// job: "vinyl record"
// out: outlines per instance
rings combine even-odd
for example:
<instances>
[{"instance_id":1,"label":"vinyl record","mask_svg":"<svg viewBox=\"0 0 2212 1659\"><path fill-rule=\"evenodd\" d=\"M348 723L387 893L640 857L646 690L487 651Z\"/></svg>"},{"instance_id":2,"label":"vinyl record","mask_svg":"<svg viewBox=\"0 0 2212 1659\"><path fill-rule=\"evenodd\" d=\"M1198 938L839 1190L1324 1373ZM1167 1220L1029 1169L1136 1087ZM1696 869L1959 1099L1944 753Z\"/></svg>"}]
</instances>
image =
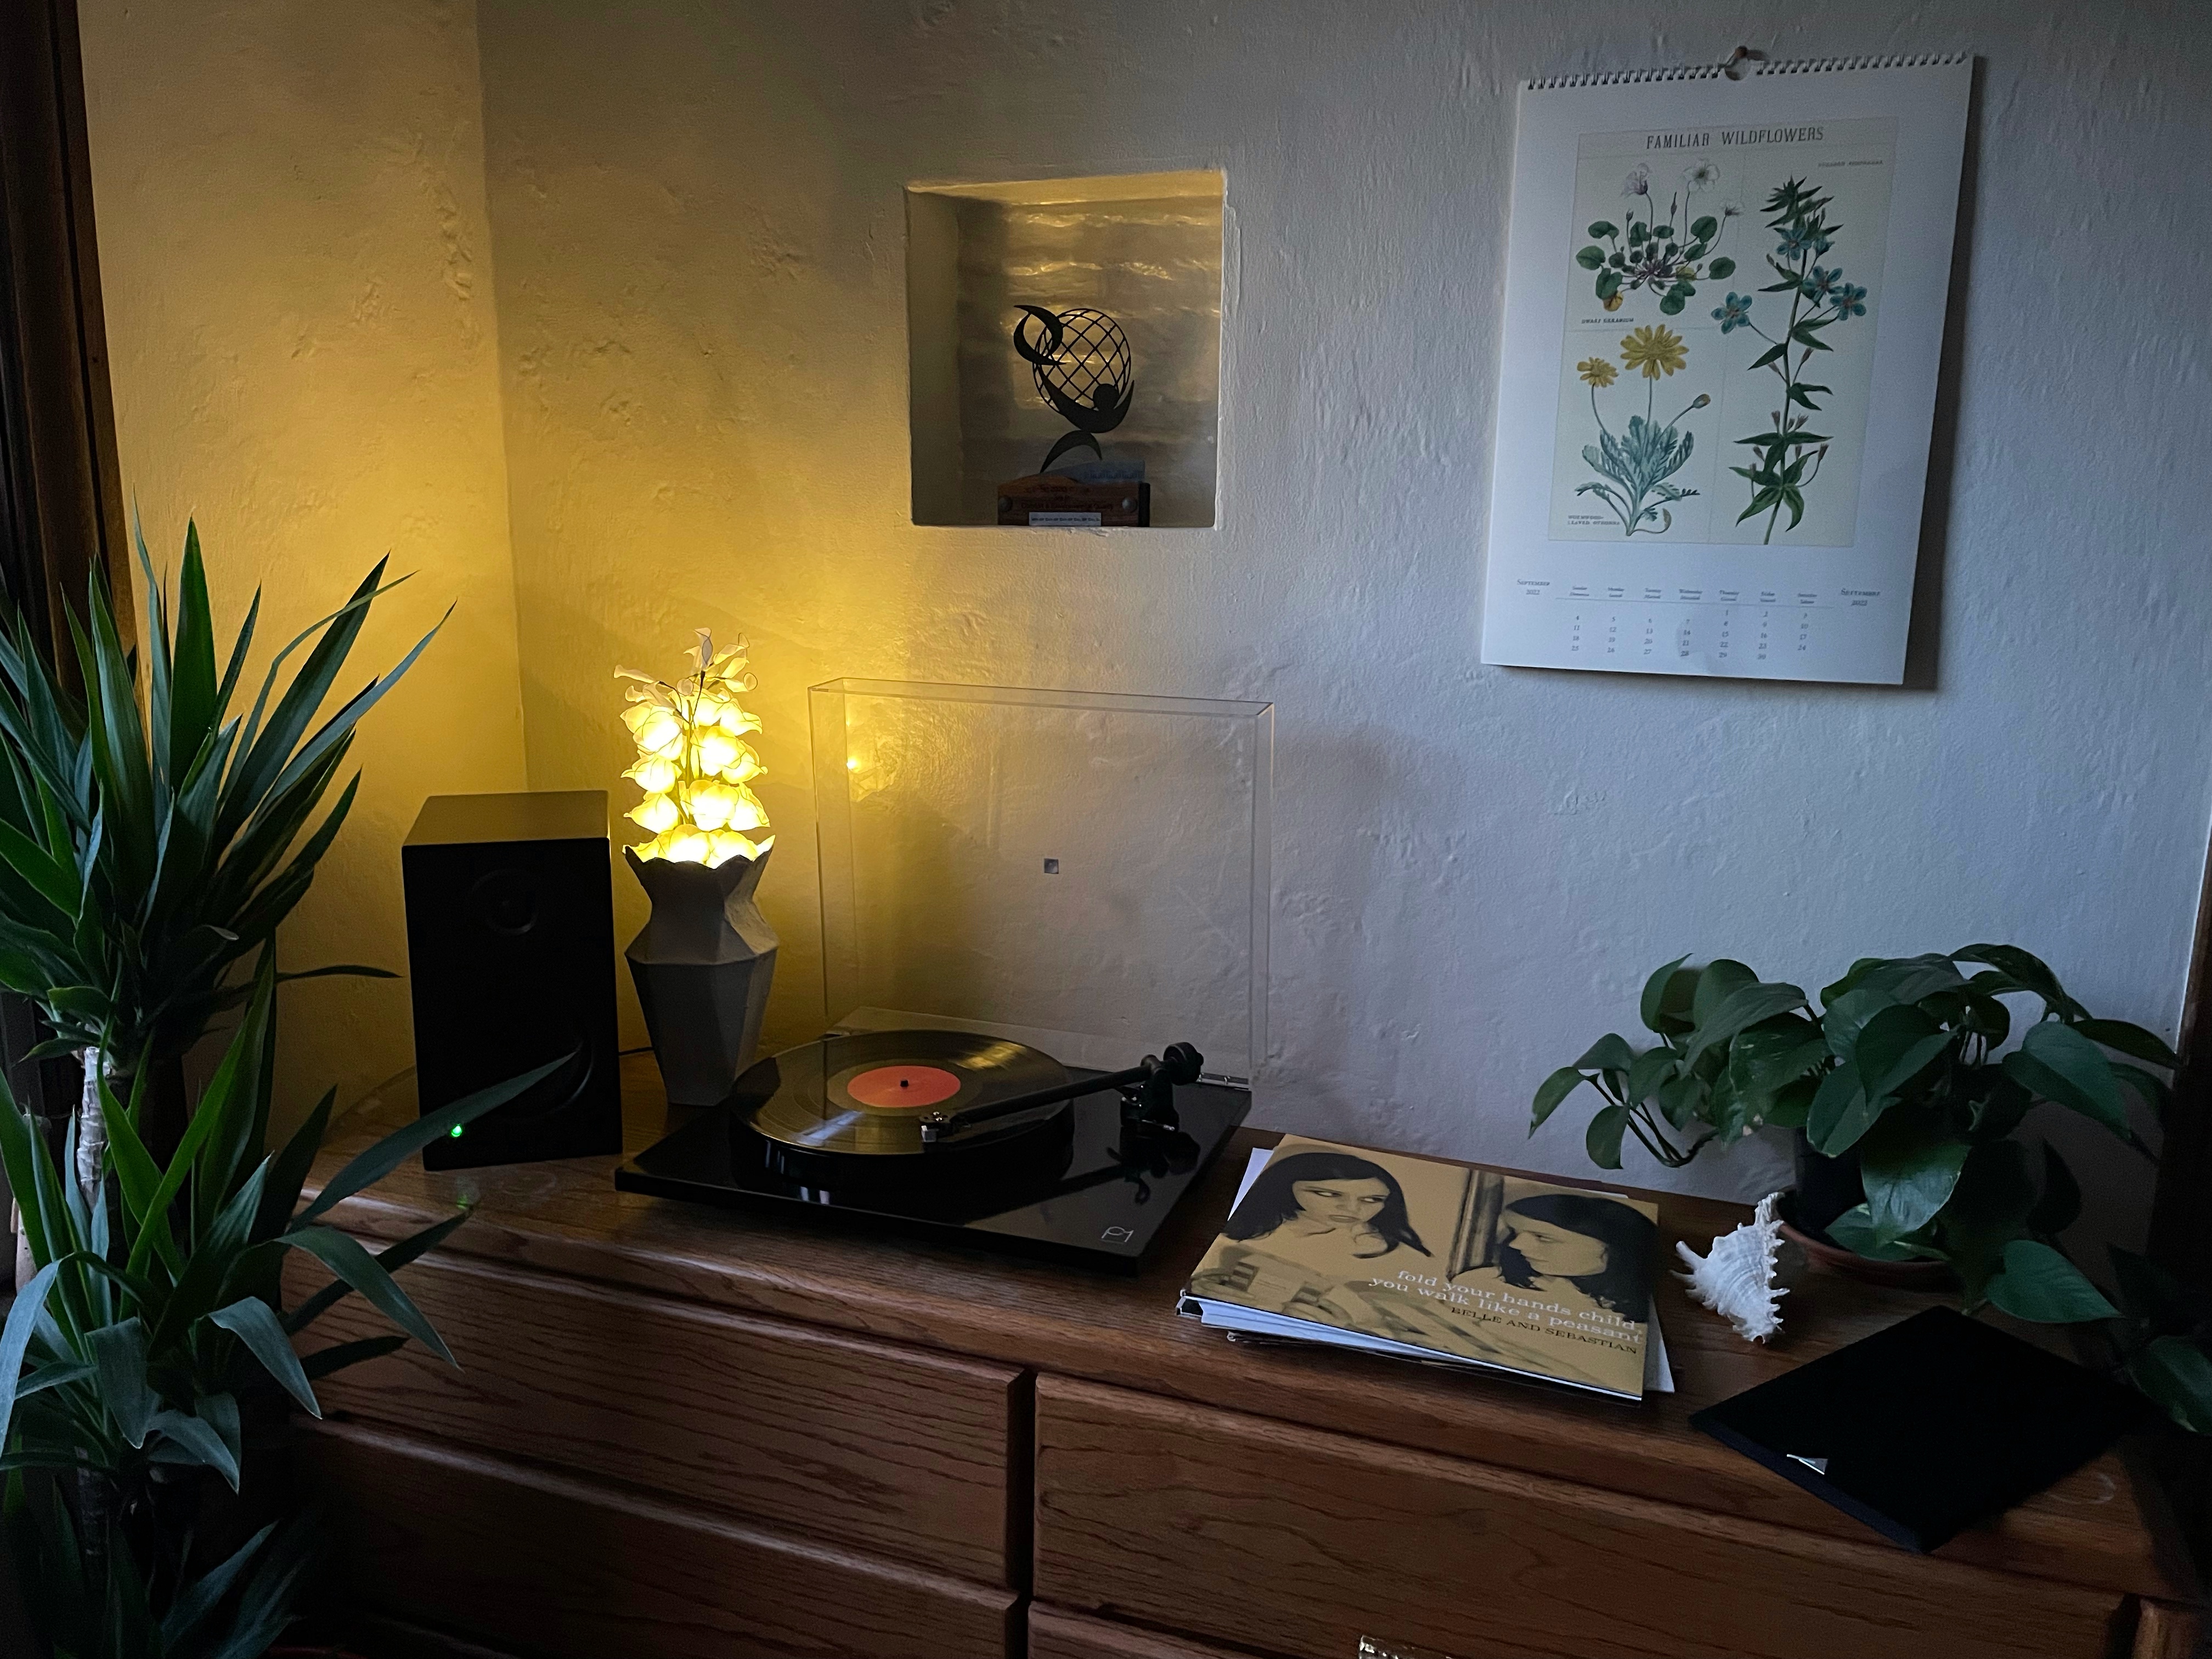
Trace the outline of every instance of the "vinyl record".
<instances>
[{"instance_id":1,"label":"vinyl record","mask_svg":"<svg viewBox=\"0 0 2212 1659\"><path fill-rule=\"evenodd\" d=\"M1061 1085L1070 1081L1065 1070L1049 1056L1018 1043L956 1031L919 1029L825 1038L758 1062L738 1079L735 1092L751 1128L768 1139L811 1155L878 1159L921 1156L921 1120L930 1112L952 1112ZM1012 1136L1036 1127L1024 1114L1004 1131Z\"/></svg>"}]
</instances>

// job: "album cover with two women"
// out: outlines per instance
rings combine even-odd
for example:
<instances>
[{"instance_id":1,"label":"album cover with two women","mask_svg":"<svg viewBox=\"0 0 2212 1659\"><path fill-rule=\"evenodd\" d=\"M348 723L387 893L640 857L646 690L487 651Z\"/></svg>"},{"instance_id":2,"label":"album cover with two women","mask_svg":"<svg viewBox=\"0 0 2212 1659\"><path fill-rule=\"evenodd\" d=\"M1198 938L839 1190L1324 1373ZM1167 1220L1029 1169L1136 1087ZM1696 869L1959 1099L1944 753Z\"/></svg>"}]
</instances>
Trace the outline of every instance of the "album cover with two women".
<instances>
[{"instance_id":1,"label":"album cover with two women","mask_svg":"<svg viewBox=\"0 0 2212 1659\"><path fill-rule=\"evenodd\" d=\"M1234 1328L1488 1367L1635 1399L1644 1392L1657 1206L1625 1194L1550 1183L1485 1168L1286 1137L1248 1187L1186 1289L1186 1309Z\"/></svg>"}]
</instances>

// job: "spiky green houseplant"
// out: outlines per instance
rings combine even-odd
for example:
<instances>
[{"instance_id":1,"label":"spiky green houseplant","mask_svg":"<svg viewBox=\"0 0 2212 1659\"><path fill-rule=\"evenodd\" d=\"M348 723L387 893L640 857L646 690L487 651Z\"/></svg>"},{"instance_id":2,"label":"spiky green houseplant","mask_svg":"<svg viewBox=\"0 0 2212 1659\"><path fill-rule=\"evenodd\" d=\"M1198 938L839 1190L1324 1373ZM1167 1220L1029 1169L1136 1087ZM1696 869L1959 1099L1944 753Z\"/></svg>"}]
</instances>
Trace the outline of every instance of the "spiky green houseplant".
<instances>
[{"instance_id":1,"label":"spiky green houseplant","mask_svg":"<svg viewBox=\"0 0 2212 1659\"><path fill-rule=\"evenodd\" d=\"M0 984L34 1000L54 1034L40 1051L85 1055L88 1077L106 1067L120 1093L142 1092L149 1103L141 1133L158 1155L176 1146L185 1116L181 1058L216 1018L244 999L234 969L265 946L306 891L355 799L357 774L313 829L308 828L344 763L357 723L421 654L434 628L401 661L316 722L383 585L380 560L343 606L292 640L270 662L250 711L232 713L260 612L260 592L220 662L196 527L188 527L173 606L138 538L145 586L143 664L121 644L108 594L95 578L82 618L70 617L82 695L42 659L20 614L0 629ZM76 1178L88 1188L101 1165L106 1139L96 1090L87 1089L78 1136ZM313 972L375 972L343 964Z\"/></svg>"},{"instance_id":2,"label":"spiky green houseplant","mask_svg":"<svg viewBox=\"0 0 2212 1659\"><path fill-rule=\"evenodd\" d=\"M0 1327L0 1449L7 1529L33 1615L56 1659L259 1659L283 1628L314 1555L313 1522L225 1508L263 1456L259 1435L290 1404L319 1417L315 1381L416 1340L450 1363L451 1352L392 1277L461 1224L461 1212L374 1255L328 1220L334 1206L386 1175L423 1146L505 1103L566 1062L557 1061L422 1117L352 1158L303 1206L301 1194L331 1116L335 1091L327 1093L279 1152L264 1152L270 1115L276 982L272 951L264 948L243 1016L173 1156L159 1160L143 1142L144 1073L135 1102L106 1099L114 1176L87 1193L68 1177L0 1080L0 1146L36 1269ZM349 1294L360 1293L397 1327L395 1333L296 1353L294 1345L324 1312ZM293 1250L313 1255L335 1277L289 1310L283 1302L282 1266Z\"/></svg>"}]
</instances>

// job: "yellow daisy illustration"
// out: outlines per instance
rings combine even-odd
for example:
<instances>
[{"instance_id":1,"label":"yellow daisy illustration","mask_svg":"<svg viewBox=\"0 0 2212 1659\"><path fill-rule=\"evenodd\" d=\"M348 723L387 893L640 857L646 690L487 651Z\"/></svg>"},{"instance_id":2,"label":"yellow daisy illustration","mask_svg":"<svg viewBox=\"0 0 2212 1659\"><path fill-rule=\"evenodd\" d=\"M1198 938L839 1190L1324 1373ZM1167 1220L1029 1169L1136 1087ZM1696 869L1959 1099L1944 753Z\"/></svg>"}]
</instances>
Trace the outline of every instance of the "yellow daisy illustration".
<instances>
[{"instance_id":1,"label":"yellow daisy illustration","mask_svg":"<svg viewBox=\"0 0 2212 1659\"><path fill-rule=\"evenodd\" d=\"M1594 387L1603 388L1612 386L1618 375L1610 360L1594 356L1578 362L1576 366L1582 380Z\"/></svg>"},{"instance_id":2,"label":"yellow daisy illustration","mask_svg":"<svg viewBox=\"0 0 2212 1659\"><path fill-rule=\"evenodd\" d=\"M1625 364L1650 380L1657 380L1664 374L1669 375L1686 367L1686 356L1684 339L1662 325L1648 325L1637 328L1621 340L1621 354Z\"/></svg>"}]
</instances>

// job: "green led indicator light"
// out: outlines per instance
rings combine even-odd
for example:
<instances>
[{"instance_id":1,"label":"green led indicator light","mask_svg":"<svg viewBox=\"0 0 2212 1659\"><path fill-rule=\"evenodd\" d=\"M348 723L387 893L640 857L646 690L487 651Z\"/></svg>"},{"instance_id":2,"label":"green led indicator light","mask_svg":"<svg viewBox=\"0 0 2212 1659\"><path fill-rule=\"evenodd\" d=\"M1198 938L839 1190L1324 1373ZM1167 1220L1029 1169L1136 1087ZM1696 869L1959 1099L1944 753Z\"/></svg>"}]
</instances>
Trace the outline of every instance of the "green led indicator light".
<instances>
[{"instance_id":1,"label":"green led indicator light","mask_svg":"<svg viewBox=\"0 0 2212 1659\"><path fill-rule=\"evenodd\" d=\"M463 1127L457 1125L449 1130L450 1138L459 1139L463 1134Z\"/></svg>"}]
</instances>

